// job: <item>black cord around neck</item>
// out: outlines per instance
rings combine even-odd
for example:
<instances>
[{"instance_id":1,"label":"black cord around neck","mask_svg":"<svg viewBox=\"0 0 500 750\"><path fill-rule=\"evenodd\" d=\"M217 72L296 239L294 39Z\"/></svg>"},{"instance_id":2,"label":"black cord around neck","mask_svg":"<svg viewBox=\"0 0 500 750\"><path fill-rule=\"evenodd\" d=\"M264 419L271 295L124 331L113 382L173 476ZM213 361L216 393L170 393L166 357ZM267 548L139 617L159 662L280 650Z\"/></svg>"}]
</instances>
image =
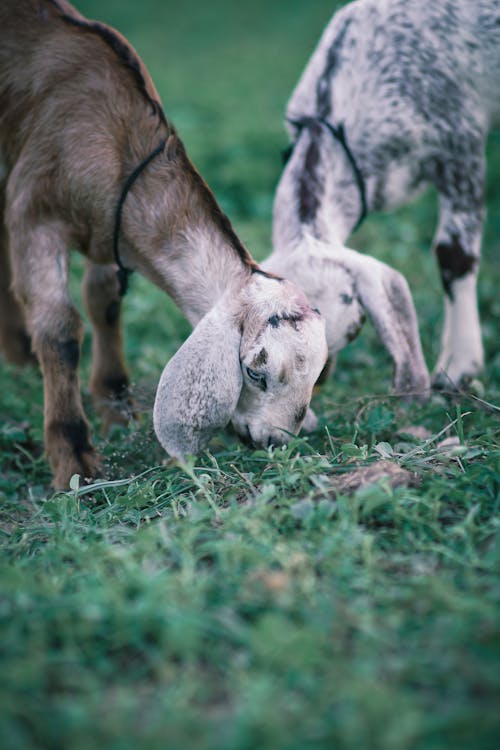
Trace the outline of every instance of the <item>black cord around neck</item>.
<instances>
[{"instance_id":1,"label":"black cord around neck","mask_svg":"<svg viewBox=\"0 0 500 750\"><path fill-rule=\"evenodd\" d=\"M123 265L119 252L119 237L121 225L122 210L129 191L139 176L152 161L163 151L167 139L163 139L160 143L134 170L127 179L122 189L115 211L115 217L113 237L113 251L114 259L118 267L117 275L119 286L119 296L123 298L128 288L128 281L132 270Z\"/></svg>"},{"instance_id":2,"label":"black cord around neck","mask_svg":"<svg viewBox=\"0 0 500 750\"><path fill-rule=\"evenodd\" d=\"M351 166L354 175L360 198L361 208L359 217L352 231L354 232L362 223L368 214L365 179L347 142L343 124L334 125L324 118L310 116L307 116L295 119L288 119L289 123L300 129L319 123L326 127L335 140L340 143Z\"/></svg>"}]
</instances>

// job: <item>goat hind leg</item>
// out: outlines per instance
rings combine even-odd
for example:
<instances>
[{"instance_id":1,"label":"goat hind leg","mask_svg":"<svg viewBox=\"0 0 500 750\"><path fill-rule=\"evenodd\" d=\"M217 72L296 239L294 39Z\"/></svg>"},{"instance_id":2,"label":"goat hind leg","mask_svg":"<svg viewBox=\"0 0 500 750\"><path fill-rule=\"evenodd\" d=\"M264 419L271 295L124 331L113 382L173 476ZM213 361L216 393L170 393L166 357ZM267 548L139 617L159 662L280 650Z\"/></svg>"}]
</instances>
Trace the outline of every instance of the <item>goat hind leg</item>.
<instances>
[{"instance_id":1,"label":"goat hind leg","mask_svg":"<svg viewBox=\"0 0 500 750\"><path fill-rule=\"evenodd\" d=\"M33 347L41 366L44 384L44 427L46 451L54 474L54 486L61 489L68 488L71 475L79 474L86 479L100 474L100 460L90 441L89 430L81 402L77 369L79 360L82 326L81 320L70 299L67 284L67 254L65 238L61 236L61 229L50 225L28 228L26 222L12 222L10 234L13 280L13 285L17 295L23 301L27 324L32 337ZM22 226L22 232L16 230L16 226Z\"/></svg>"},{"instance_id":2,"label":"goat hind leg","mask_svg":"<svg viewBox=\"0 0 500 750\"><path fill-rule=\"evenodd\" d=\"M83 287L83 297L86 310L91 322L93 335L92 342L92 367L90 387L95 407L103 421L103 428L106 432L112 424L126 424L134 414L127 370L124 359L120 309L121 303L115 265L97 265L87 261Z\"/></svg>"},{"instance_id":3,"label":"goat hind leg","mask_svg":"<svg viewBox=\"0 0 500 750\"><path fill-rule=\"evenodd\" d=\"M474 214L455 211L447 198L440 196L440 221L434 244L445 294L444 310L445 314L440 354L433 376L433 384L437 387L463 387L483 369L483 352L476 290L477 274L479 261L483 211L479 208Z\"/></svg>"}]
</instances>

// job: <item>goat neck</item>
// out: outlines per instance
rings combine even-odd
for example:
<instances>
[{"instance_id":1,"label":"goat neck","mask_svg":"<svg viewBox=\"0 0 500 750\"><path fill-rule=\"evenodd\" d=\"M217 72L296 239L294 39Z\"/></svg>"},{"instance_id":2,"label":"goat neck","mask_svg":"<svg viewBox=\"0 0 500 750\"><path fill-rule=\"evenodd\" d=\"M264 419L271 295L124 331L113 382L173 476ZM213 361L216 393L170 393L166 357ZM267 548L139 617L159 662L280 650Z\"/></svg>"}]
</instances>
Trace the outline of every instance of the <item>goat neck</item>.
<instances>
[{"instance_id":1,"label":"goat neck","mask_svg":"<svg viewBox=\"0 0 500 750\"><path fill-rule=\"evenodd\" d=\"M273 235L274 253L262 264L266 270L283 275L303 288L311 305L318 307L325 318L329 357L334 362L338 352L357 336L368 313L381 340L394 361L394 387L397 392L421 395L428 391L429 378L421 347L415 310L407 282L401 274L380 261L346 247L344 243L359 217L360 196L344 149L319 125L303 129L299 134L290 159L286 166L277 189L274 207Z\"/></svg>"},{"instance_id":2,"label":"goat neck","mask_svg":"<svg viewBox=\"0 0 500 750\"><path fill-rule=\"evenodd\" d=\"M189 159L178 136L173 132L168 138L164 151L148 168L147 179L140 181L128 198L128 206L123 218L123 257L126 264L136 268L171 295L191 323L196 324L226 292L236 292L260 269L236 235L229 220L220 209L212 193Z\"/></svg>"}]
</instances>

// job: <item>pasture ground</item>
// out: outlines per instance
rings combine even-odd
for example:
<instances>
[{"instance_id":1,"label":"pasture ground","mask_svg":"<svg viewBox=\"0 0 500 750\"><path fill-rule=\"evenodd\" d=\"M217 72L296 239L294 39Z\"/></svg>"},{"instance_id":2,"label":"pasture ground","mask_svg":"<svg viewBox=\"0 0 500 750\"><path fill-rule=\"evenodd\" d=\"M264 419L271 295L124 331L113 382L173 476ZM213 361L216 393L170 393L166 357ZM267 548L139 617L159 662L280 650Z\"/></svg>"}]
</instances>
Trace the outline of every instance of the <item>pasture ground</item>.
<instances>
[{"instance_id":1,"label":"pasture ground","mask_svg":"<svg viewBox=\"0 0 500 750\"><path fill-rule=\"evenodd\" d=\"M313 403L321 418L318 432L277 451L248 451L227 434L214 439L209 451L184 468L161 466L163 455L153 437L150 410L159 372L190 330L174 305L145 281L135 277L125 302L126 344L142 416L141 424L100 438L97 418L91 422L111 480L93 488L54 494L42 448L42 388L39 373L0 365L0 736L3 750L70 749L195 748L210 750L337 748L353 750L492 750L500 745L500 557L498 408L500 357L498 350L500 223L500 135L489 138L488 209L480 287L480 302L487 360L483 400L465 396L454 403L437 394L425 406L405 405L390 396L390 364L369 326L339 359L337 372ZM190 153L252 252L261 259L269 252L272 196L280 171L280 149L287 145L282 123L285 101L333 8L329 0L255 0L251 3L82 0L79 9L119 28L139 50ZM429 248L437 212L431 192L410 207L390 215L371 217L351 242L404 271L414 294L428 364L436 361L442 294ZM413 473L410 486L392 487L388 479L361 487L352 495L339 493L338 482L347 470L387 458ZM82 262L73 258L73 290L77 301ZM83 358L84 399L89 366L88 336ZM439 444L447 436L460 443L450 451ZM426 429L428 438L418 439L409 427Z\"/></svg>"}]
</instances>

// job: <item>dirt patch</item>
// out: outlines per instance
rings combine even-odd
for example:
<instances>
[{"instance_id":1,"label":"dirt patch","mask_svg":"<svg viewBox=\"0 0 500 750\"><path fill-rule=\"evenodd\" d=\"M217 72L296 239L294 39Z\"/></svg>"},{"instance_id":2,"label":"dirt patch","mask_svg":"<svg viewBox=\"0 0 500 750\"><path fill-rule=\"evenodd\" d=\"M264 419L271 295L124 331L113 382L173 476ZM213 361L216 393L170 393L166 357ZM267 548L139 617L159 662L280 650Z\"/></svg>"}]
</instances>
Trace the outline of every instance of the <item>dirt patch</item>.
<instances>
[{"instance_id":1,"label":"dirt patch","mask_svg":"<svg viewBox=\"0 0 500 750\"><path fill-rule=\"evenodd\" d=\"M395 462L387 460L381 460L341 475L331 477L331 483L334 489L340 494L352 494L362 487L383 481L393 488L402 487L414 487L420 485L420 479L417 474L401 467Z\"/></svg>"}]
</instances>

